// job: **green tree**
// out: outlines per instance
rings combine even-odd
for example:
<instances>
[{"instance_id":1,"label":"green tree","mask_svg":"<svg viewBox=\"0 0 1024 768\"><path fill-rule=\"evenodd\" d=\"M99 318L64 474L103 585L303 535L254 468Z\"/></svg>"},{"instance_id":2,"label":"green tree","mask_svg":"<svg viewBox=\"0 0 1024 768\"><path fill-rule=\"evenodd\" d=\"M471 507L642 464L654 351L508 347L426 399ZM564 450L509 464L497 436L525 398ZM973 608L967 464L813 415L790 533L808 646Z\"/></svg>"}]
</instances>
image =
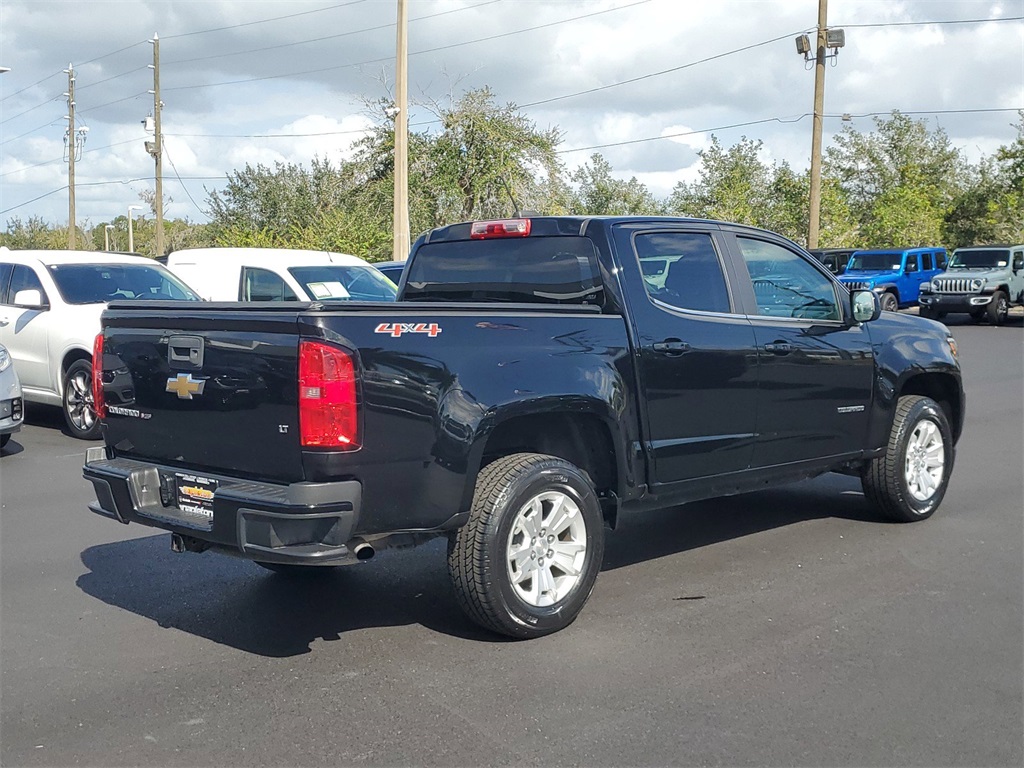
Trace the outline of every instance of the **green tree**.
<instances>
[{"instance_id":1,"label":"green tree","mask_svg":"<svg viewBox=\"0 0 1024 768\"><path fill-rule=\"evenodd\" d=\"M664 212L664 206L634 177L624 181L613 178L611 164L601 155L595 152L586 164L570 174L570 180L575 186L569 193L568 207L575 213L591 215L656 215Z\"/></svg>"},{"instance_id":2,"label":"green tree","mask_svg":"<svg viewBox=\"0 0 1024 768\"><path fill-rule=\"evenodd\" d=\"M742 137L740 141L727 149L723 148L717 137L712 136L710 148L699 151L700 162L699 179L694 184L679 183L673 190L666 206L673 214L723 220L753 225L762 225L768 204L771 172L769 168L759 157L763 142Z\"/></svg>"},{"instance_id":3,"label":"green tree","mask_svg":"<svg viewBox=\"0 0 1024 768\"><path fill-rule=\"evenodd\" d=\"M865 246L933 245L941 241L944 218L955 202L967 166L960 152L954 148L943 130L929 131L925 121L916 121L896 111L887 118L875 118L876 131L862 134L849 124L835 137L825 156L825 173L837 180L848 199L850 210L858 225L860 238Z\"/></svg>"}]
</instances>

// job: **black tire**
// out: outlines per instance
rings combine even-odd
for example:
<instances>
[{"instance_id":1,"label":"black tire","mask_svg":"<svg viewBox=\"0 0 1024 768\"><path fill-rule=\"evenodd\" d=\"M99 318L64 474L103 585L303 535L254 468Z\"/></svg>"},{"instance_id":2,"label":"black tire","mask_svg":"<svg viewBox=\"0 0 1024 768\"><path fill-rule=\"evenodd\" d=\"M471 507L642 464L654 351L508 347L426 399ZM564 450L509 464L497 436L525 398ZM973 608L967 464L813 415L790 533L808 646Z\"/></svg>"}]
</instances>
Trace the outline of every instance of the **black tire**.
<instances>
[{"instance_id":1,"label":"black tire","mask_svg":"<svg viewBox=\"0 0 1024 768\"><path fill-rule=\"evenodd\" d=\"M930 307L920 306L919 313L920 316L928 319L937 320L944 316L946 314Z\"/></svg>"},{"instance_id":2,"label":"black tire","mask_svg":"<svg viewBox=\"0 0 1024 768\"><path fill-rule=\"evenodd\" d=\"M82 359L73 362L65 373L63 384L62 408L66 424L71 435L76 438L86 440L95 440L100 438L100 423L95 410L92 391L92 366L89 360Z\"/></svg>"},{"instance_id":3,"label":"black tire","mask_svg":"<svg viewBox=\"0 0 1024 768\"><path fill-rule=\"evenodd\" d=\"M946 415L935 401L927 397L912 395L899 398L885 453L869 463L862 473L862 485L866 498L888 519L897 522L913 522L926 519L932 515L943 499L953 465L954 453L952 435ZM908 476L916 469L915 485L908 481Z\"/></svg>"},{"instance_id":4,"label":"black tire","mask_svg":"<svg viewBox=\"0 0 1024 768\"><path fill-rule=\"evenodd\" d=\"M1009 311L1009 302L1007 294L1004 291L998 290L993 295L991 300L987 306L985 314L990 322L994 325L1002 325L1006 322Z\"/></svg>"},{"instance_id":5,"label":"black tire","mask_svg":"<svg viewBox=\"0 0 1024 768\"><path fill-rule=\"evenodd\" d=\"M497 633L522 639L538 637L559 631L573 622L590 596L602 563L604 543L604 523L596 491L586 473L563 459L539 454L520 453L506 456L484 467L478 476L469 521L449 539L448 556L449 573L460 605L472 621ZM555 524L551 532L535 527ZM538 535L531 539L525 523ZM522 565L514 564L521 556Z\"/></svg>"},{"instance_id":6,"label":"black tire","mask_svg":"<svg viewBox=\"0 0 1024 768\"><path fill-rule=\"evenodd\" d=\"M899 310L898 298L894 293L887 291L879 296L880 305L882 310L895 312Z\"/></svg>"},{"instance_id":7,"label":"black tire","mask_svg":"<svg viewBox=\"0 0 1024 768\"><path fill-rule=\"evenodd\" d=\"M319 577L331 574L335 572L339 566L315 566L286 563L276 563L257 561L253 561L259 566L276 574L290 578L306 578Z\"/></svg>"}]
</instances>

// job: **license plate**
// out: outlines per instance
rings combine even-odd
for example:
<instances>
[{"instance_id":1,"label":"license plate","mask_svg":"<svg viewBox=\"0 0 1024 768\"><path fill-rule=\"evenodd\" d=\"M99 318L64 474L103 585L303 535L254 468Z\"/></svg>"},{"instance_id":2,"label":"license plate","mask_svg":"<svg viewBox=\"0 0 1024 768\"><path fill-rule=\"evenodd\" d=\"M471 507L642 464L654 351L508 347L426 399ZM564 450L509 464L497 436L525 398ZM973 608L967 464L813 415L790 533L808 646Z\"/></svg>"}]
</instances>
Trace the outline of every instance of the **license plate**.
<instances>
[{"instance_id":1,"label":"license plate","mask_svg":"<svg viewBox=\"0 0 1024 768\"><path fill-rule=\"evenodd\" d=\"M214 497L218 484L218 480L184 473L175 473L177 497L177 507L183 511L204 516L212 520Z\"/></svg>"}]
</instances>

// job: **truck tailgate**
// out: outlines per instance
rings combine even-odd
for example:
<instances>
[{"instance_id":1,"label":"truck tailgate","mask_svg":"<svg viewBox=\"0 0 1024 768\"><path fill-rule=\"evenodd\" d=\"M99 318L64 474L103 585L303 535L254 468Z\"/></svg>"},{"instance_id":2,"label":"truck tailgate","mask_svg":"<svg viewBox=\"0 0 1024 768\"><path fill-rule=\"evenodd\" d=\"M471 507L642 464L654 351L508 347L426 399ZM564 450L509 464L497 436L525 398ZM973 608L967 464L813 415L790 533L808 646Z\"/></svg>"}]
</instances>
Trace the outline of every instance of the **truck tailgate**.
<instances>
[{"instance_id":1,"label":"truck tailgate","mask_svg":"<svg viewBox=\"0 0 1024 768\"><path fill-rule=\"evenodd\" d=\"M104 315L102 383L106 407L106 440L118 456L207 471L289 482L303 480L297 402L298 312L295 307L277 310L259 304L218 310L215 303L198 310L194 305L148 303L148 307L124 302L112 304Z\"/></svg>"}]
</instances>

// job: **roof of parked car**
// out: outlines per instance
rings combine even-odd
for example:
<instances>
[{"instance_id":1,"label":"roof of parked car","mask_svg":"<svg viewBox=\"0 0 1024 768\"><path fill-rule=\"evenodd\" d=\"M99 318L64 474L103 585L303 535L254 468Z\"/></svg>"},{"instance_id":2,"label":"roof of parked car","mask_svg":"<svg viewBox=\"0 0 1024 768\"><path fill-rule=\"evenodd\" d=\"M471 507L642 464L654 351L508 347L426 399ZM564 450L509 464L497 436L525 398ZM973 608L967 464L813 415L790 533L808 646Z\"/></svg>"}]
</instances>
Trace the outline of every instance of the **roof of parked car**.
<instances>
[{"instance_id":1,"label":"roof of parked car","mask_svg":"<svg viewBox=\"0 0 1024 768\"><path fill-rule=\"evenodd\" d=\"M10 249L3 245L0 249L0 258L21 263L36 262L50 265L61 264L87 264L106 263L110 264L127 263L155 263L153 259L141 255L98 251L58 250L32 249Z\"/></svg>"}]
</instances>

